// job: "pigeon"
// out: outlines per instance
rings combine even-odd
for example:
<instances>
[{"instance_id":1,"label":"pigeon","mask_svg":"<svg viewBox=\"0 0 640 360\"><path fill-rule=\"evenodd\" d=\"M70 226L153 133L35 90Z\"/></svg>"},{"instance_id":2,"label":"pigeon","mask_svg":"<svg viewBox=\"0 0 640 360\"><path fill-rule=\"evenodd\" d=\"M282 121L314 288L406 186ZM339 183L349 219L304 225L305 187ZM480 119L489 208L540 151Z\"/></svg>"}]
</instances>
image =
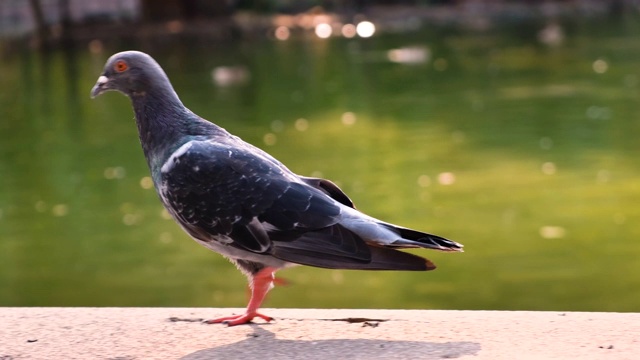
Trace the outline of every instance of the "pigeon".
<instances>
[{"instance_id":1,"label":"pigeon","mask_svg":"<svg viewBox=\"0 0 640 360\"><path fill-rule=\"evenodd\" d=\"M110 56L91 93L92 99L107 91L118 91L129 97L132 104L141 144L157 194L169 214L195 241L227 258L248 277L251 293L246 313L207 320L206 323L224 323L230 326L249 323L257 317L269 322L272 318L258 312L267 293L277 282L275 271L298 265L335 269L426 271L435 269L435 265L427 259L398 249L423 248L445 251L463 251L463 245L445 238L399 226L373 218L356 209L351 199L335 184L329 180L297 175L269 154L197 115L184 106L160 65L148 54L137 51L125 51Z\"/></svg>"}]
</instances>

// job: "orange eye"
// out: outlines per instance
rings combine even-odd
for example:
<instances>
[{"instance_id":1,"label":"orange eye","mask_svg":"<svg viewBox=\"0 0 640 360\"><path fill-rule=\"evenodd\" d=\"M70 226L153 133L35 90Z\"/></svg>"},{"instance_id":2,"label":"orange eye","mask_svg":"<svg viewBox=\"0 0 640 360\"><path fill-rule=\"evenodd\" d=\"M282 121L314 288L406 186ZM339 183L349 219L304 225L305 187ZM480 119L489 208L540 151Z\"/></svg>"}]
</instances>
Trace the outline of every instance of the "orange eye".
<instances>
[{"instance_id":1,"label":"orange eye","mask_svg":"<svg viewBox=\"0 0 640 360\"><path fill-rule=\"evenodd\" d=\"M115 71L119 72L123 72L127 70L128 68L128 66L126 62L122 60L118 60L114 65L114 67Z\"/></svg>"}]
</instances>

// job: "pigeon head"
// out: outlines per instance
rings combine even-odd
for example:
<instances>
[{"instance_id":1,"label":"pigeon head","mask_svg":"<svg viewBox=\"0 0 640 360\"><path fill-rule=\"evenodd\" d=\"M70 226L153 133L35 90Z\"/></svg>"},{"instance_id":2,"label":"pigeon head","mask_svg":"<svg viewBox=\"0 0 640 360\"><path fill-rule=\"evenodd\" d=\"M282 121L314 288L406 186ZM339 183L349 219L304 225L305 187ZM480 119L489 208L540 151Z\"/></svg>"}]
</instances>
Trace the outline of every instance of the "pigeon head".
<instances>
[{"instance_id":1,"label":"pigeon head","mask_svg":"<svg viewBox=\"0 0 640 360\"><path fill-rule=\"evenodd\" d=\"M142 97L153 91L163 90L168 91L174 95L175 93L165 73L155 60L150 56L145 53L137 51L126 51L112 55L107 61L103 71L91 91L91 97L93 98L107 91L118 91L126 95L131 98Z\"/></svg>"}]
</instances>

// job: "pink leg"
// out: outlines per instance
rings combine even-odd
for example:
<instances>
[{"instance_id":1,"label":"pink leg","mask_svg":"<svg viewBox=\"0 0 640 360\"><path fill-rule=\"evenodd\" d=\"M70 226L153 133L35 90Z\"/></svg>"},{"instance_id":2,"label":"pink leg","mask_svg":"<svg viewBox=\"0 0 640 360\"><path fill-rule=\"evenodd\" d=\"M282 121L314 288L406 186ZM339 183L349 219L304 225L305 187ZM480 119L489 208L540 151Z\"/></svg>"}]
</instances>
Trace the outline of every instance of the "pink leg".
<instances>
[{"instance_id":1,"label":"pink leg","mask_svg":"<svg viewBox=\"0 0 640 360\"><path fill-rule=\"evenodd\" d=\"M232 326L249 323L255 317L259 317L268 322L272 320L271 317L258 313L257 311L265 298L267 293L273 286L275 276L274 276L276 269L267 267L255 274L250 280L251 294L250 300L245 313L241 315L239 315L217 318L204 321L209 324L218 323L224 323L230 326Z\"/></svg>"}]
</instances>

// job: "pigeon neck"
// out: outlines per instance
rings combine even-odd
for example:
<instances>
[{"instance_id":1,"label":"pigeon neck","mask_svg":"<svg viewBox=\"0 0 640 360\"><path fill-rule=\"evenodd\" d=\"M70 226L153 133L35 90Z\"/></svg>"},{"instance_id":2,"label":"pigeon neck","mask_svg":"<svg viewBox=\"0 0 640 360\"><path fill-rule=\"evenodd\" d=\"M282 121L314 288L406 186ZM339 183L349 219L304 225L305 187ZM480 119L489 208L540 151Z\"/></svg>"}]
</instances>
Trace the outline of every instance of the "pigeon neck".
<instances>
[{"instance_id":1,"label":"pigeon neck","mask_svg":"<svg viewBox=\"0 0 640 360\"><path fill-rule=\"evenodd\" d=\"M154 161L160 161L169 144L175 144L183 134L180 130L184 128L185 123L191 118L191 112L185 108L175 92L170 87L157 91L149 91L131 95L131 97L136 119L141 145L151 168L155 165Z\"/></svg>"}]
</instances>

